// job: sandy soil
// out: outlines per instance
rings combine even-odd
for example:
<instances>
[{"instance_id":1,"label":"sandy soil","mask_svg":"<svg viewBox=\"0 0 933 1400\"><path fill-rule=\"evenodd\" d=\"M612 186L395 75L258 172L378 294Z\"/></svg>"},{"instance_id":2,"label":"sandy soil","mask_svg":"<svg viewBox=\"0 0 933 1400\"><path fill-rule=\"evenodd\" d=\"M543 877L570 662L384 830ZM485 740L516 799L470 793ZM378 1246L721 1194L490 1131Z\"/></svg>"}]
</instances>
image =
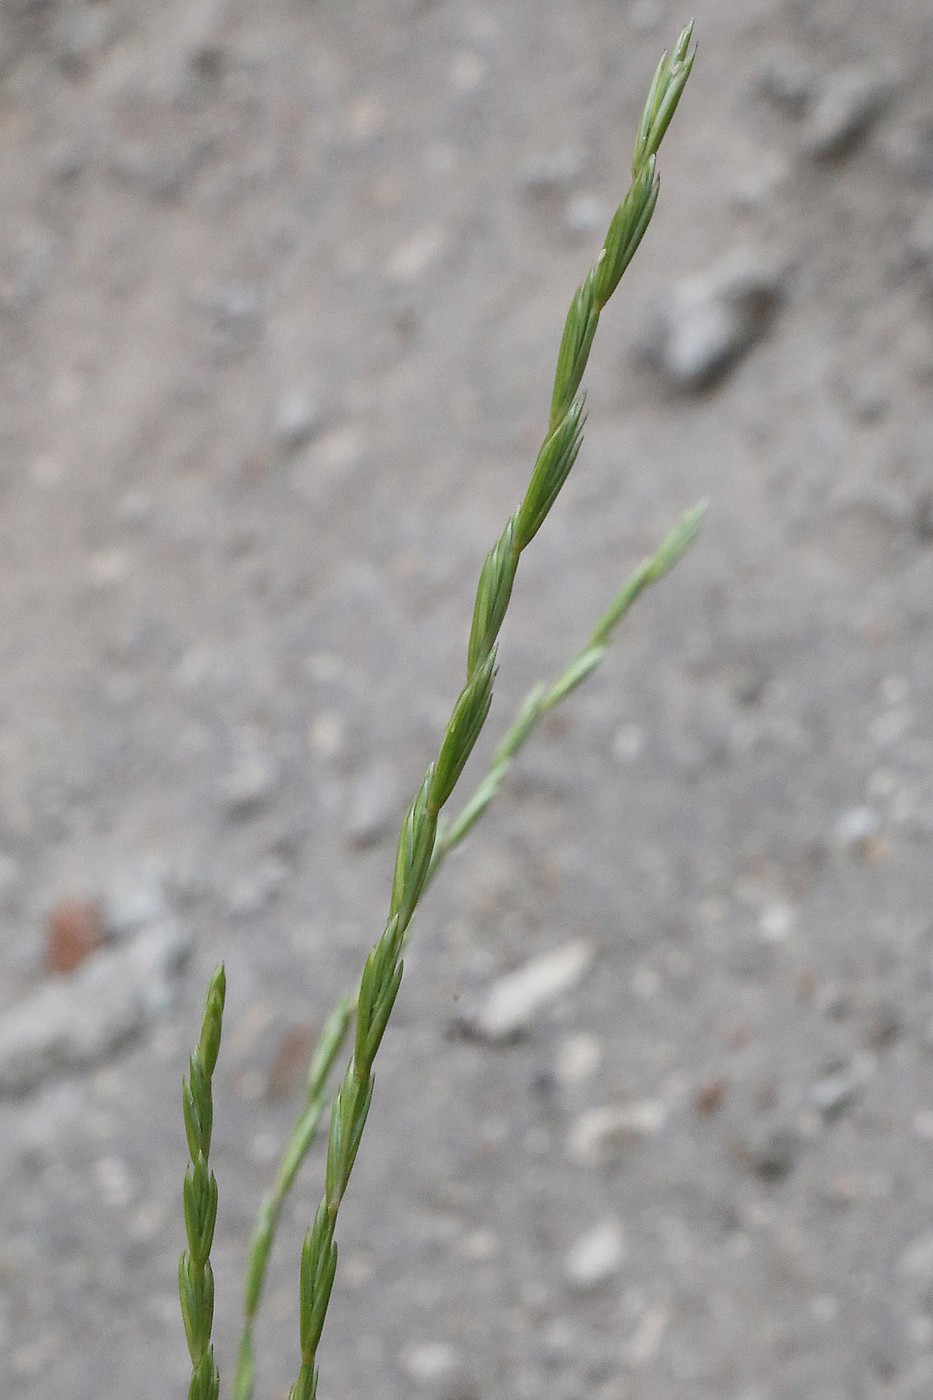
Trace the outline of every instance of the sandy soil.
<instances>
[{"instance_id":1,"label":"sandy soil","mask_svg":"<svg viewBox=\"0 0 933 1400\"><path fill-rule=\"evenodd\" d=\"M421 914L356 1176L341 1217L339 1275L322 1354L321 1395L516 1400L920 1400L933 1390L933 428L933 14L926 0L696 0L700 61L662 157L664 192L648 239L601 327L591 365L588 439L565 495L525 562L503 640L493 737L534 679L551 674L584 637L618 582L684 506L710 498L708 526L689 560L641 604L605 667L531 746L497 808L439 880ZM0 12L0 1027L42 987L46 921L58 900L92 895L122 934L170 919L193 943L184 973L99 1062L0 1100L0 1391L19 1400L152 1400L187 1391L175 1286L184 1151L178 1089L210 966L224 957L230 985L216 1127L218 1350L229 1380L249 1227L301 1095L300 1048L357 970L383 919L395 828L457 694L476 570L521 492L542 427L562 315L627 179L632 129L657 55L685 17L664 0L264 0L8 0ZM656 295L745 251L767 262L781 301L764 334L703 392L678 387L639 353ZM579 937L590 945L591 971L505 1047L458 1035L459 1012L508 970ZM287 1217L260 1332L259 1400L280 1400L296 1368L296 1258L322 1178L316 1150ZM868 98L835 148L819 147L854 66ZM630 1129L593 1148L585 1136L601 1108L629 1112Z\"/></svg>"}]
</instances>

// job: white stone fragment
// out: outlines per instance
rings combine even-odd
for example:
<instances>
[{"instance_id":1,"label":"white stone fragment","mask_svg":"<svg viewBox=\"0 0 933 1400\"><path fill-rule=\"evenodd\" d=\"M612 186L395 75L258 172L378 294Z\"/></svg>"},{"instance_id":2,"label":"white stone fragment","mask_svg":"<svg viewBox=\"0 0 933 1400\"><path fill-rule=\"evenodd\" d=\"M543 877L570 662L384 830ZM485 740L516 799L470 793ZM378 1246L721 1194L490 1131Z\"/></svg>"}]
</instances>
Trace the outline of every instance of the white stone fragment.
<instances>
[{"instance_id":1,"label":"white stone fragment","mask_svg":"<svg viewBox=\"0 0 933 1400\"><path fill-rule=\"evenodd\" d=\"M424 1387L435 1387L454 1373L457 1369L459 1362L458 1355L452 1346L445 1342L430 1342L410 1346L403 1351L400 1358L401 1365L411 1380Z\"/></svg>"},{"instance_id":2,"label":"white stone fragment","mask_svg":"<svg viewBox=\"0 0 933 1400\"><path fill-rule=\"evenodd\" d=\"M585 1032L569 1035L563 1038L558 1046L555 1069L558 1082L566 1087L576 1086L591 1078L599 1069L602 1062L602 1048L600 1042L594 1035Z\"/></svg>"},{"instance_id":3,"label":"white stone fragment","mask_svg":"<svg viewBox=\"0 0 933 1400\"><path fill-rule=\"evenodd\" d=\"M579 1238L571 1248L565 1260L565 1275L572 1287L581 1292L586 1292L596 1289L618 1273L625 1258L625 1250L622 1232L617 1222L606 1220L598 1224Z\"/></svg>"},{"instance_id":4,"label":"white stone fragment","mask_svg":"<svg viewBox=\"0 0 933 1400\"><path fill-rule=\"evenodd\" d=\"M834 835L837 845L845 851L858 850L878 834L881 824L879 816L872 807L860 806L847 809L840 813L834 825Z\"/></svg>"},{"instance_id":5,"label":"white stone fragment","mask_svg":"<svg viewBox=\"0 0 933 1400\"><path fill-rule=\"evenodd\" d=\"M625 1104L609 1105L588 1110L576 1119L571 1129L567 1145L568 1156L586 1165L595 1166L618 1155L626 1147L645 1139L657 1136L665 1127L669 1114L668 1106L662 1100L643 1100Z\"/></svg>"},{"instance_id":6,"label":"white stone fragment","mask_svg":"<svg viewBox=\"0 0 933 1400\"><path fill-rule=\"evenodd\" d=\"M526 1032L537 1013L573 989L580 981L591 964L593 957L592 947L583 940L576 940L534 959L515 971L501 977L492 984L482 1001L471 1011L464 1013L465 1027L481 1039L491 1043L502 1043L516 1038Z\"/></svg>"},{"instance_id":7,"label":"white stone fragment","mask_svg":"<svg viewBox=\"0 0 933 1400\"><path fill-rule=\"evenodd\" d=\"M272 423L272 435L277 444L285 451L294 451L310 440L320 426L322 418L320 407L309 395L297 392L287 392L280 396L275 407Z\"/></svg>"}]
</instances>

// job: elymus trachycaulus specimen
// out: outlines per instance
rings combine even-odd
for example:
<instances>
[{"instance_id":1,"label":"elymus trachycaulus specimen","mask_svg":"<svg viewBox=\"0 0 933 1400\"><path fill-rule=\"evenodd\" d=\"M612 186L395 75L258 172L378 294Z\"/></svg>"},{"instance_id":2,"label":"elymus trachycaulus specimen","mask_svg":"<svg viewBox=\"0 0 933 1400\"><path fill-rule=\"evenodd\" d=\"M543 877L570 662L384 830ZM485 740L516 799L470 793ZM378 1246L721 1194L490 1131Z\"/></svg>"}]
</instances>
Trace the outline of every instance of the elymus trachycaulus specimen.
<instances>
[{"instance_id":1,"label":"elymus trachycaulus specimen","mask_svg":"<svg viewBox=\"0 0 933 1400\"><path fill-rule=\"evenodd\" d=\"M704 507L691 509L618 592L585 645L553 682L534 687L495 751L491 766L455 819L446 822L443 813L489 714L496 674L497 644L521 557L545 521L577 457L582 442L585 397L580 387L599 320L647 229L659 196L657 153L695 61L691 23L659 62L637 130L630 188L612 218L600 253L573 297L561 338L546 431L523 499L485 559L480 573L467 649L466 678L437 751L401 825L386 925L368 956L356 991L342 999L325 1023L310 1066L305 1102L256 1225L248 1259L242 1334L233 1386L233 1400L252 1400L254 1387L253 1329L281 1210L328 1107L330 1111L323 1195L302 1248L298 1296L300 1364L289 1400L314 1400L317 1388L317 1355L337 1265L336 1225L364 1130L374 1088L374 1062L398 994L403 972L402 955L416 908L434 874L494 799L512 763L541 720L599 665L622 618L645 588L662 578L684 554L699 528ZM187 1246L178 1266L181 1305L192 1366L189 1400L217 1400L221 1383L211 1341L214 1290L210 1259L217 1208L217 1185L209 1164L213 1117L212 1078L220 1046L226 976L221 966L210 980L201 1033L183 1088L184 1121L190 1158L183 1194ZM351 1039L353 1049L335 1092L329 1086L336 1061Z\"/></svg>"}]
</instances>

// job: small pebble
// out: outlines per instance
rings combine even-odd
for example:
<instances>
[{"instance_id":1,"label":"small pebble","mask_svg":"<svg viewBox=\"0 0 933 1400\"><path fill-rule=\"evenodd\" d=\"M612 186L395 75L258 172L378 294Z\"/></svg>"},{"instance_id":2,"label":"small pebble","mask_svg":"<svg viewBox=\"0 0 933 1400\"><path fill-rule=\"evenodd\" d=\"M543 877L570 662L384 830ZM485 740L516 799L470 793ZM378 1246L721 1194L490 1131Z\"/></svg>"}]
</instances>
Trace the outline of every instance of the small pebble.
<instances>
[{"instance_id":1,"label":"small pebble","mask_svg":"<svg viewBox=\"0 0 933 1400\"><path fill-rule=\"evenodd\" d=\"M727 1087L727 1081L721 1076L708 1081L697 1089L694 1096L694 1108L699 1115L709 1117L717 1113L722 1106L725 1098Z\"/></svg>"},{"instance_id":2,"label":"small pebble","mask_svg":"<svg viewBox=\"0 0 933 1400\"><path fill-rule=\"evenodd\" d=\"M499 1236L489 1230L476 1230L465 1235L457 1243L457 1248L462 1257L473 1262L487 1262L497 1257L501 1250L501 1242Z\"/></svg>"},{"instance_id":3,"label":"small pebble","mask_svg":"<svg viewBox=\"0 0 933 1400\"><path fill-rule=\"evenodd\" d=\"M255 1134L250 1141L249 1154L252 1161L261 1166L267 1166L278 1159L281 1149L281 1145L278 1137L273 1131L262 1131Z\"/></svg>"},{"instance_id":4,"label":"small pebble","mask_svg":"<svg viewBox=\"0 0 933 1400\"><path fill-rule=\"evenodd\" d=\"M866 805L847 809L840 813L835 822L833 834L838 847L845 852L863 853L867 844L879 833L881 823L877 812Z\"/></svg>"},{"instance_id":5,"label":"small pebble","mask_svg":"<svg viewBox=\"0 0 933 1400\"><path fill-rule=\"evenodd\" d=\"M444 1342L435 1342L415 1345L405 1348L400 1357L400 1363L407 1376L419 1385L427 1388L434 1387L455 1373L459 1364L458 1354L452 1346Z\"/></svg>"},{"instance_id":6,"label":"small pebble","mask_svg":"<svg viewBox=\"0 0 933 1400\"><path fill-rule=\"evenodd\" d=\"M603 1221L579 1238L568 1253L565 1262L565 1276L573 1288L582 1292L594 1290L617 1274L625 1258L625 1251L621 1229L616 1221Z\"/></svg>"},{"instance_id":7,"label":"small pebble","mask_svg":"<svg viewBox=\"0 0 933 1400\"><path fill-rule=\"evenodd\" d=\"M224 785L224 801L229 818L239 820L255 815L274 794L279 776L276 764L266 755L257 748L247 747L236 760L227 775Z\"/></svg>"},{"instance_id":8,"label":"small pebble","mask_svg":"<svg viewBox=\"0 0 933 1400\"><path fill-rule=\"evenodd\" d=\"M612 752L614 757L624 764L630 764L638 758L644 748L644 732L641 727L633 723L628 723L621 726L615 733L612 743Z\"/></svg>"},{"instance_id":9,"label":"small pebble","mask_svg":"<svg viewBox=\"0 0 933 1400\"><path fill-rule=\"evenodd\" d=\"M707 272L681 282L649 304L639 338L639 350L647 362L657 367L674 388L698 392L713 385L767 332L784 294L784 275L776 265L749 251L739 252Z\"/></svg>"},{"instance_id":10,"label":"small pebble","mask_svg":"<svg viewBox=\"0 0 933 1400\"><path fill-rule=\"evenodd\" d=\"M310 1023L289 1028L283 1036L270 1066L267 1079L265 1093L268 1100L275 1101L288 1097L306 1081L317 1038L316 1030Z\"/></svg>"},{"instance_id":11,"label":"small pebble","mask_svg":"<svg viewBox=\"0 0 933 1400\"><path fill-rule=\"evenodd\" d=\"M332 763L340 754L344 746L346 725L340 712L331 710L317 713L308 726L308 744L313 757L321 763Z\"/></svg>"},{"instance_id":12,"label":"small pebble","mask_svg":"<svg viewBox=\"0 0 933 1400\"><path fill-rule=\"evenodd\" d=\"M848 1066L834 1071L814 1083L810 1087L808 1096L811 1104L827 1120L833 1119L853 1104L864 1088L863 1076L852 1067Z\"/></svg>"},{"instance_id":13,"label":"small pebble","mask_svg":"<svg viewBox=\"0 0 933 1400\"><path fill-rule=\"evenodd\" d=\"M666 1125L669 1114L668 1106L661 1100L646 1100L625 1104L611 1105L588 1110L579 1116L572 1125L567 1144L567 1152L569 1157L586 1165L595 1166L617 1157L626 1148L639 1141L657 1136Z\"/></svg>"},{"instance_id":14,"label":"small pebble","mask_svg":"<svg viewBox=\"0 0 933 1400\"><path fill-rule=\"evenodd\" d=\"M555 1070L558 1083L565 1087L572 1087L585 1082L598 1072L602 1062L602 1049L599 1040L593 1035L586 1032L566 1036L560 1041L557 1052Z\"/></svg>"},{"instance_id":15,"label":"small pebble","mask_svg":"<svg viewBox=\"0 0 933 1400\"><path fill-rule=\"evenodd\" d=\"M266 321L259 289L250 283L231 282L209 290L202 295L196 294L193 299L196 308L204 318L205 347L215 362L222 363L239 358L251 351L261 338Z\"/></svg>"},{"instance_id":16,"label":"small pebble","mask_svg":"<svg viewBox=\"0 0 933 1400\"><path fill-rule=\"evenodd\" d=\"M359 428L350 423L331 429L316 438L308 454L299 459L292 475L295 487L299 494L313 503L317 503L322 495L351 476L359 466L366 450L366 438Z\"/></svg>"},{"instance_id":17,"label":"small pebble","mask_svg":"<svg viewBox=\"0 0 933 1400\"><path fill-rule=\"evenodd\" d=\"M758 73L757 82L758 89L765 98L786 111L790 116L801 117L813 98L817 85L817 76L811 64L795 50L788 48L781 48L770 53Z\"/></svg>"},{"instance_id":18,"label":"small pebble","mask_svg":"<svg viewBox=\"0 0 933 1400\"><path fill-rule=\"evenodd\" d=\"M48 1369L61 1349L62 1339L59 1330L42 1332L32 1335L28 1342L12 1351L9 1358L9 1367L12 1374L21 1378L30 1377Z\"/></svg>"},{"instance_id":19,"label":"small pebble","mask_svg":"<svg viewBox=\"0 0 933 1400\"><path fill-rule=\"evenodd\" d=\"M915 1134L924 1141L933 1142L933 1110L927 1109L921 1109L916 1112L912 1119L912 1128Z\"/></svg>"},{"instance_id":20,"label":"small pebble","mask_svg":"<svg viewBox=\"0 0 933 1400\"><path fill-rule=\"evenodd\" d=\"M276 405L272 425L272 435L276 443L287 452L295 451L311 439L321 422L321 413L318 404L310 397L300 393L286 393L281 396Z\"/></svg>"},{"instance_id":21,"label":"small pebble","mask_svg":"<svg viewBox=\"0 0 933 1400\"><path fill-rule=\"evenodd\" d=\"M759 933L763 941L770 944L775 944L785 941L793 930L795 919L793 908L782 902L775 902L767 905L760 914L758 923Z\"/></svg>"},{"instance_id":22,"label":"small pebble","mask_svg":"<svg viewBox=\"0 0 933 1400\"><path fill-rule=\"evenodd\" d=\"M396 248L386 262L385 271L393 281L404 284L416 284L438 263L445 249L446 237L444 229L435 224L415 231L407 240Z\"/></svg>"},{"instance_id":23,"label":"small pebble","mask_svg":"<svg viewBox=\"0 0 933 1400\"><path fill-rule=\"evenodd\" d=\"M101 904L95 899L72 899L59 902L49 915L45 958L47 970L56 973L71 973L94 952L103 947L108 939Z\"/></svg>"},{"instance_id":24,"label":"small pebble","mask_svg":"<svg viewBox=\"0 0 933 1400\"><path fill-rule=\"evenodd\" d=\"M866 134L893 96L891 80L870 67L854 65L833 72L826 79L810 113L804 135L805 149L815 158L823 160L839 159L849 153Z\"/></svg>"},{"instance_id":25,"label":"small pebble","mask_svg":"<svg viewBox=\"0 0 933 1400\"><path fill-rule=\"evenodd\" d=\"M733 200L740 210L754 212L761 210L790 180L792 173L791 163L785 158L775 153L759 153L756 158L753 166L737 175L733 188Z\"/></svg>"},{"instance_id":26,"label":"small pebble","mask_svg":"<svg viewBox=\"0 0 933 1400\"><path fill-rule=\"evenodd\" d=\"M802 1143L799 1134L785 1124L765 1128L746 1145L745 1154L752 1170L764 1180L771 1182L780 1181L790 1174L796 1164Z\"/></svg>"},{"instance_id":27,"label":"small pebble","mask_svg":"<svg viewBox=\"0 0 933 1400\"><path fill-rule=\"evenodd\" d=\"M109 890L105 902L107 931L111 937L118 939L129 938L165 918L168 912L168 902L163 871L158 861L152 861L139 868L123 873Z\"/></svg>"},{"instance_id":28,"label":"small pebble","mask_svg":"<svg viewBox=\"0 0 933 1400\"><path fill-rule=\"evenodd\" d=\"M135 1193L135 1185L128 1165L121 1157L111 1155L100 1158L94 1165L94 1174L96 1183L104 1200L110 1205L116 1208L125 1208L131 1201Z\"/></svg>"},{"instance_id":29,"label":"small pebble","mask_svg":"<svg viewBox=\"0 0 933 1400\"><path fill-rule=\"evenodd\" d=\"M670 1318L669 1310L665 1307L658 1305L647 1310L625 1348L629 1364L635 1367L645 1367L653 1361L659 1352Z\"/></svg>"},{"instance_id":30,"label":"small pebble","mask_svg":"<svg viewBox=\"0 0 933 1400\"><path fill-rule=\"evenodd\" d=\"M498 979L475 1008L462 1012L461 1024L468 1032L489 1044L501 1044L517 1039L528 1031L533 1020L540 1011L571 991L580 981L592 963L593 951L590 945L582 940L576 940L530 961L521 968Z\"/></svg>"},{"instance_id":31,"label":"small pebble","mask_svg":"<svg viewBox=\"0 0 933 1400\"><path fill-rule=\"evenodd\" d=\"M564 221L567 231L573 234L588 235L603 231L608 223L608 216L602 201L597 196L584 192L572 196L568 201L565 210Z\"/></svg>"}]
</instances>

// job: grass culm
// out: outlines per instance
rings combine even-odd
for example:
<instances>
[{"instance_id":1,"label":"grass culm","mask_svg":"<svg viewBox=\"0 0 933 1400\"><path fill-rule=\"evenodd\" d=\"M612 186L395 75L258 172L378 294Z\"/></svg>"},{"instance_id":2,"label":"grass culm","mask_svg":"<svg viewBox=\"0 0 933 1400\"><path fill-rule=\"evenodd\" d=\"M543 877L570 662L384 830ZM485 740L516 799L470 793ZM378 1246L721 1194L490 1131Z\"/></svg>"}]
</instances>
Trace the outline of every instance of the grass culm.
<instances>
[{"instance_id":1,"label":"grass culm","mask_svg":"<svg viewBox=\"0 0 933 1400\"><path fill-rule=\"evenodd\" d=\"M315 1400L318 1380L318 1352L337 1266L336 1230L341 1206L361 1143L374 1089L374 1066L403 978L403 955L418 904L446 858L492 803L518 754L542 720L599 666L621 621L645 588L661 579L685 553L701 524L703 505L691 509L619 590L583 647L553 681L534 687L496 749L490 768L451 821L445 811L488 716L496 680L498 639L522 556L550 512L580 450L585 419L585 397L581 385L600 317L648 229L659 195L658 151L694 65L691 24L659 62L637 130L630 188L612 218L601 251L572 298L559 349L546 429L523 499L487 555L480 572L467 648L465 680L438 748L401 825L385 926L369 953L356 989L342 999L325 1023L310 1066L305 1099L268 1194L262 1204L249 1251L241 1336L232 1388L233 1400L252 1400L254 1392L254 1327L281 1214L300 1168L325 1119L328 1124L323 1193L302 1247L299 1282L297 1374L289 1400ZM184 1085L184 1118L190 1161L184 1184L184 1216L187 1244L178 1268L181 1303L192 1368L188 1400L217 1400L221 1384L211 1341L214 1300L210 1255L217 1209L217 1186L209 1161L213 1117L212 1080L220 1045L225 985L223 968L217 968L209 985L201 1033ZM344 1068L333 1086L339 1060L349 1052Z\"/></svg>"}]
</instances>

